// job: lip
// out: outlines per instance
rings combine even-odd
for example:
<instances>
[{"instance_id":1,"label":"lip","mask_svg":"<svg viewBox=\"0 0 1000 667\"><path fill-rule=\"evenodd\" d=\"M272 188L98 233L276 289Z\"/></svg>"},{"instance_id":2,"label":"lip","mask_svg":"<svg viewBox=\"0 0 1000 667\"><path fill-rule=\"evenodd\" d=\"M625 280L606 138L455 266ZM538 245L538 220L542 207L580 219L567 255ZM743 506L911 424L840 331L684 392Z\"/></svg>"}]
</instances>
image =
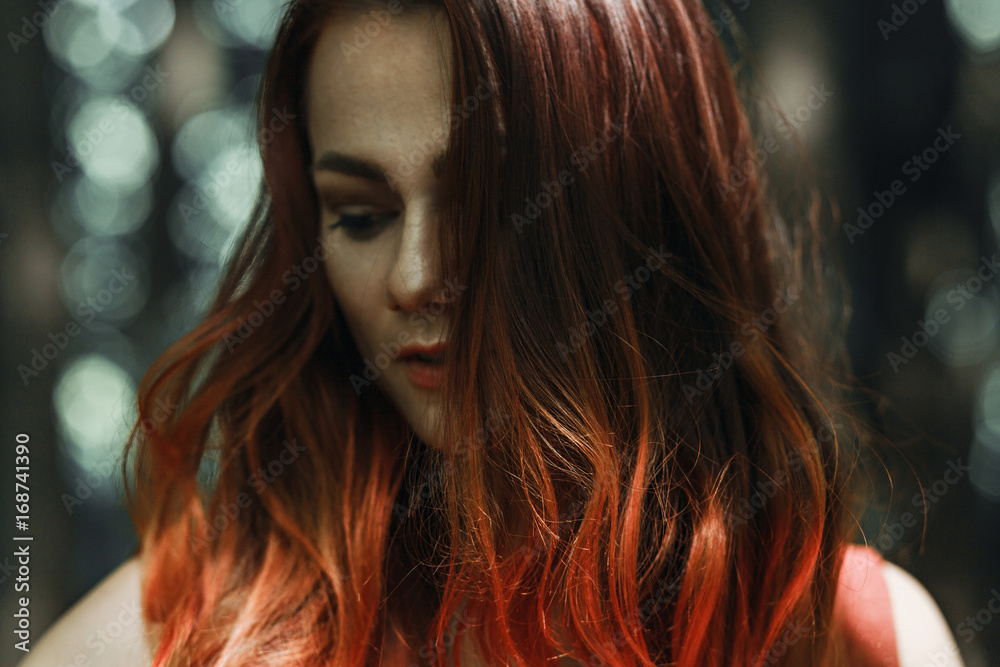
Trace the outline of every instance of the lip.
<instances>
[{"instance_id":1,"label":"lip","mask_svg":"<svg viewBox=\"0 0 1000 667\"><path fill-rule=\"evenodd\" d=\"M411 359L401 359L404 371L412 383L417 386L424 389L438 389L443 385L445 376L445 369L443 364L434 364L411 358Z\"/></svg>"},{"instance_id":2,"label":"lip","mask_svg":"<svg viewBox=\"0 0 1000 667\"><path fill-rule=\"evenodd\" d=\"M433 355L443 350L447 347L447 342L442 342L432 345L409 345L402 348L399 357L402 360L406 360L407 358L417 354L424 354Z\"/></svg>"},{"instance_id":3,"label":"lip","mask_svg":"<svg viewBox=\"0 0 1000 667\"><path fill-rule=\"evenodd\" d=\"M419 345L408 345L401 350L399 360L407 376L415 386L429 390L438 389L443 385L445 377L445 369L443 363L430 363L416 359L413 355L420 354L435 355L446 348L447 342L442 342L431 346Z\"/></svg>"}]
</instances>

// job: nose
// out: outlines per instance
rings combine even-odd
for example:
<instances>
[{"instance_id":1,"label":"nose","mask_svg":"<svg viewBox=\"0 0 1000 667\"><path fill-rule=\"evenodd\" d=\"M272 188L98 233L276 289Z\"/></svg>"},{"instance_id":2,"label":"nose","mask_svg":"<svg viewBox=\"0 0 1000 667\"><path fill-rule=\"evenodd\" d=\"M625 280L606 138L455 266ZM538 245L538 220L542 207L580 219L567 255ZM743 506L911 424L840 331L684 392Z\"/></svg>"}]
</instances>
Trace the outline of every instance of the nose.
<instances>
[{"instance_id":1,"label":"nose","mask_svg":"<svg viewBox=\"0 0 1000 667\"><path fill-rule=\"evenodd\" d=\"M403 213L402 229L397 248L395 260L387 284L392 309L412 313L426 311L437 302L446 305L440 267L440 254L438 234L438 219L428 202L412 202ZM440 308L434 308L432 312L440 312Z\"/></svg>"}]
</instances>

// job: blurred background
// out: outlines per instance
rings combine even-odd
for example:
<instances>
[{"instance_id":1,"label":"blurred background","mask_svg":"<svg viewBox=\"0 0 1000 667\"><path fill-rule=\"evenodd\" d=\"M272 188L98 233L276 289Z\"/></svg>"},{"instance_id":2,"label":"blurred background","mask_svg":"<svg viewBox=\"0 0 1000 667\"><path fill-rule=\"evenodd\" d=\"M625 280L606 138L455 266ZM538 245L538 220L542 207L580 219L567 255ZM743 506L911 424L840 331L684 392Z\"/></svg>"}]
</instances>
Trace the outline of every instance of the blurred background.
<instances>
[{"instance_id":1,"label":"blurred background","mask_svg":"<svg viewBox=\"0 0 1000 667\"><path fill-rule=\"evenodd\" d=\"M282 7L280 0L4 0L0 8L0 318L0 452L4 489L12 490L17 433L30 436L30 526L18 531L13 499L6 496L0 526L1 664L14 664L21 658L11 639L17 573L13 535L31 535L31 641L36 641L61 613L125 559L137 543L121 499L118 466L138 380L154 358L202 317L234 238L247 218L261 174L252 127L254 94ZM1000 226L1000 0L844 0L740 0L710 7L718 34L746 31L757 73L806 144L821 187L840 207L842 233L838 237L854 296L850 341L856 375L886 398L891 409L873 412L902 454L886 463L887 508L862 519L868 541L919 579L938 600L968 667L1000 666L1000 520L1000 296L996 250ZM786 147L789 127L778 126L775 137Z\"/></svg>"}]
</instances>

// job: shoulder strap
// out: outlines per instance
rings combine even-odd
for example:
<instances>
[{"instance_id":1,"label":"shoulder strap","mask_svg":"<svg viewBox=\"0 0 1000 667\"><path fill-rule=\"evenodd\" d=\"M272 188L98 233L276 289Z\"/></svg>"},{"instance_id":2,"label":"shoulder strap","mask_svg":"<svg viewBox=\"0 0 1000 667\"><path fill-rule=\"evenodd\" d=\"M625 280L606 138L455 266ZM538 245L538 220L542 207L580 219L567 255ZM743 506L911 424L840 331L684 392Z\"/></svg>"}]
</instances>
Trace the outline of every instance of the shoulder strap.
<instances>
[{"instance_id":1,"label":"shoulder strap","mask_svg":"<svg viewBox=\"0 0 1000 667\"><path fill-rule=\"evenodd\" d=\"M891 604L887 587L881 570L882 558L874 548L860 545L849 545L842 564L835 602L834 616L844 627L852 641L849 650L858 664L882 667L899 667L899 662Z\"/></svg>"}]
</instances>

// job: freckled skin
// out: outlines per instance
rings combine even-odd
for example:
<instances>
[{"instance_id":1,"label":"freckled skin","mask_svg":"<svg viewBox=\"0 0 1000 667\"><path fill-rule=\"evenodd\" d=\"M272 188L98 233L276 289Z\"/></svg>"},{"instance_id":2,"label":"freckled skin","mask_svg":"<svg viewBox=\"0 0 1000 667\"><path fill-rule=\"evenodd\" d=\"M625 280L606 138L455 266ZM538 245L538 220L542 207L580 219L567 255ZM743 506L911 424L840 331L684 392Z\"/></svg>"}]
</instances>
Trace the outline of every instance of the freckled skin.
<instances>
[{"instance_id":1,"label":"freckled skin","mask_svg":"<svg viewBox=\"0 0 1000 667\"><path fill-rule=\"evenodd\" d=\"M380 354L394 359L375 379L375 383L424 441L433 446L438 442L439 392L414 386L397 360L398 344L433 344L443 339L449 315L447 291L440 275L436 207L438 180L432 169L433 158L444 150L450 127L450 41L443 13L409 7L396 16L361 50L354 49L355 27L364 27L368 17L363 15L338 17L323 30L309 68L305 103L309 120L307 130L314 157L333 151L377 165L379 170L390 175L393 187L354 175L319 169L313 174L320 205L319 231L328 252L324 270L363 358L374 363ZM361 234L344 226L329 229L344 216L375 215L378 222ZM368 385L360 391L377 391Z\"/></svg>"}]
</instances>

